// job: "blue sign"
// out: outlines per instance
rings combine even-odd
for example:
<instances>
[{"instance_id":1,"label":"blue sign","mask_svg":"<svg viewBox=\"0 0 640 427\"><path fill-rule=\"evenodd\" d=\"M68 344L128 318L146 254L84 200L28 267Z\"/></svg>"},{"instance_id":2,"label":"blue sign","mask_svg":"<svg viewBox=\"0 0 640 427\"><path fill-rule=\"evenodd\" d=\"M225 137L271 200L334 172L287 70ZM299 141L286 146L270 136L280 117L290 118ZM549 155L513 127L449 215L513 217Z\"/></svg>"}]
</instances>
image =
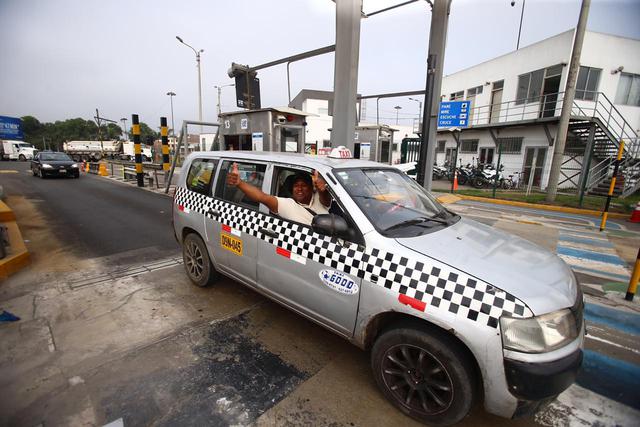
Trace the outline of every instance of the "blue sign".
<instances>
[{"instance_id":1,"label":"blue sign","mask_svg":"<svg viewBox=\"0 0 640 427\"><path fill-rule=\"evenodd\" d=\"M451 128L453 127L464 128L468 127L468 123L470 106L470 101L452 101L448 102L441 102L438 117L438 128Z\"/></svg>"},{"instance_id":2,"label":"blue sign","mask_svg":"<svg viewBox=\"0 0 640 427\"><path fill-rule=\"evenodd\" d=\"M21 120L20 118L16 118L4 116L0 116L0 139L23 140L23 136Z\"/></svg>"}]
</instances>

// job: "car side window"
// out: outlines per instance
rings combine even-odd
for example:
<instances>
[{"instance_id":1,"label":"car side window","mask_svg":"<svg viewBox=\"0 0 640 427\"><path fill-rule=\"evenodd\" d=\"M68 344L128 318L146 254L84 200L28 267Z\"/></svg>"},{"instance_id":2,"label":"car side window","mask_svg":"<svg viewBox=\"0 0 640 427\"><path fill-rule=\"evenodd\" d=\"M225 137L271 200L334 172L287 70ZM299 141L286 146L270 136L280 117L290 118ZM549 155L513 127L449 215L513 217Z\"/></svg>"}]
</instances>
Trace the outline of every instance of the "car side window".
<instances>
[{"instance_id":1,"label":"car side window","mask_svg":"<svg viewBox=\"0 0 640 427\"><path fill-rule=\"evenodd\" d=\"M186 184L187 188L192 191L205 195L209 195L211 182L213 178L217 161L216 159L195 159L191 164L187 177Z\"/></svg>"},{"instance_id":2,"label":"car side window","mask_svg":"<svg viewBox=\"0 0 640 427\"><path fill-rule=\"evenodd\" d=\"M261 189L263 184L266 165L246 162L242 162L231 160L225 160L222 163L219 177L215 193L215 197L231 202L240 204L251 209L258 210L260 204L251 200L239 189L233 186L228 186L226 182L227 173L231 170L233 163L237 163L239 173L241 180L258 188Z\"/></svg>"}]
</instances>

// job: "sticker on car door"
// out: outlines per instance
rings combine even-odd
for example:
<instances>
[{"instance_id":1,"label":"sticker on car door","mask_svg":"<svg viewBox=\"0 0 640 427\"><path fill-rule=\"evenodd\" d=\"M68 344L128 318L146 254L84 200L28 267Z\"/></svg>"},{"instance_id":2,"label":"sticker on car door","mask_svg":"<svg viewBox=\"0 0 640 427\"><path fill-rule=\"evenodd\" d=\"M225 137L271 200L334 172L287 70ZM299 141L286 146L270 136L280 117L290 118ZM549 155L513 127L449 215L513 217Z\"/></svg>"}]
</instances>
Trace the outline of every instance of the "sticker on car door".
<instances>
[{"instance_id":1,"label":"sticker on car door","mask_svg":"<svg viewBox=\"0 0 640 427\"><path fill-rule=\"evenodd\" d=\"M237 255L242 256L243 252L243 244L242 240L234 237L230 235L221 233L220 236L220 243L223 248L232 252Z\"/></svg>"},{"instance_id":2,"label":"sticker on car door","mask_svg":"<svg viewBox=\"0 0 640 427\"><path fill-rule=\"evenodd\" d=\"M359 287L357 283L347 275L341 272L333 270L320 270L319 276L323 283L332 289L340 293L348 295L357 294Z\"/></svg>"}]
</instances>

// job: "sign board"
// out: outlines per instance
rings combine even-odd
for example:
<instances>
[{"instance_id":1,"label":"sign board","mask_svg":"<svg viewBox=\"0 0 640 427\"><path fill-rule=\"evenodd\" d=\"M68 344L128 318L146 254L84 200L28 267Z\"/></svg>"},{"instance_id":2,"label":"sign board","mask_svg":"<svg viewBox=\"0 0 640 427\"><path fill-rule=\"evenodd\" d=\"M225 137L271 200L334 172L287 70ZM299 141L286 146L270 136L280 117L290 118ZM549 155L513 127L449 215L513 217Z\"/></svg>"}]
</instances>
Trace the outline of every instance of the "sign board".
<instances>
[{"instance_id":1,"label":"sign board","mask_svg":"<svg viewBox=\"0 0 640 427\"><path fill-rule=\"evenodd\" d=\"M252 147L253 151L263 151L263 133L261 132L255 132L253 133L252 134Z\"/></svg>"},{"instance_id":2,"label":"sign board","mask_svg":"<svg viewBox=\"0 0 640 427\"><path fill-rule=\"evenodd\" d=\"M0 116L0 139L19 140L23 140L24 136L22 130L22 126L21 119L17 118L4 116Z\"/></svg>"},{"instance_id":3,"label":"sign board","mask_svg":"<svg viewBox=\"0 0 640 427\"><path fill-rule=\"evenodd\" d=\"M245 72L235 75L236 100L238 108L259 109L261 108L259 79L255 77L247 79ZM251 104L249 105L247 86L247 81L250 81L250 88Z\"/></svg>"},{"instance_id":4,"label":"sign board","mask_svg":"<svg viewBox=\"0 0 640 427\"><path fill-rule=\"evenodd\" d=\"M453 127L464 128L468 127L468 121L470 106L470 101L451 101L447 102L441 102L440 105L438 117L438 128L451 128Z\"/></svg>"},{"instance_id":5,"label":"sign board","mask_svg":"<svg viewBox=\"0 0 640 427\"><path fill-rule=\"evenodd\" d=\"M241 118L240 123L242 131L243 130L247 130L248 128L248 118Z\"/></svg>"},{"instance_id":6,"label":"sign board","mask_svg":"<svg viewBox=\"0 0 640 427\"><path fill-rule=\"evenodd\" d=\"M360 159L363 160L370 160L371 147L371 143L369 142L364 142L360 143Z\"/></svg>"}]
</instances>

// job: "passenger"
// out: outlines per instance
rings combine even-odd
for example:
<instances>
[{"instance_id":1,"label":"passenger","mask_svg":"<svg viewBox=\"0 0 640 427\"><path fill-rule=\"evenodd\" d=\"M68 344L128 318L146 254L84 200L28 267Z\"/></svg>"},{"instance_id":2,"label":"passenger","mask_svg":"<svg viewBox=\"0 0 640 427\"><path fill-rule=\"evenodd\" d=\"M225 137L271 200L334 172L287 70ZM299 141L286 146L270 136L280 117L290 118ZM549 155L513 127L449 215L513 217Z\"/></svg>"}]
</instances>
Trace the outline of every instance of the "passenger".
<instances>
[{"instance_id":1,"label":"passenger","mask_svg":"<svg viewBox=\"0 0 640 427\"><path fill-rule=\"evenodd\" d=\"M227 176L227 185L236 187L240 190L252 201L264 204L269 210L285 219L311 225L314 216L318 214L327 214L331 203L331 197L324 180L315 170L312 176L308 173L300 172L295 175L291 189L292 197L286 198L273 196L265 193L255 186L240 179L238 167L235 162Z\"/></svg>"}]
</instances>

